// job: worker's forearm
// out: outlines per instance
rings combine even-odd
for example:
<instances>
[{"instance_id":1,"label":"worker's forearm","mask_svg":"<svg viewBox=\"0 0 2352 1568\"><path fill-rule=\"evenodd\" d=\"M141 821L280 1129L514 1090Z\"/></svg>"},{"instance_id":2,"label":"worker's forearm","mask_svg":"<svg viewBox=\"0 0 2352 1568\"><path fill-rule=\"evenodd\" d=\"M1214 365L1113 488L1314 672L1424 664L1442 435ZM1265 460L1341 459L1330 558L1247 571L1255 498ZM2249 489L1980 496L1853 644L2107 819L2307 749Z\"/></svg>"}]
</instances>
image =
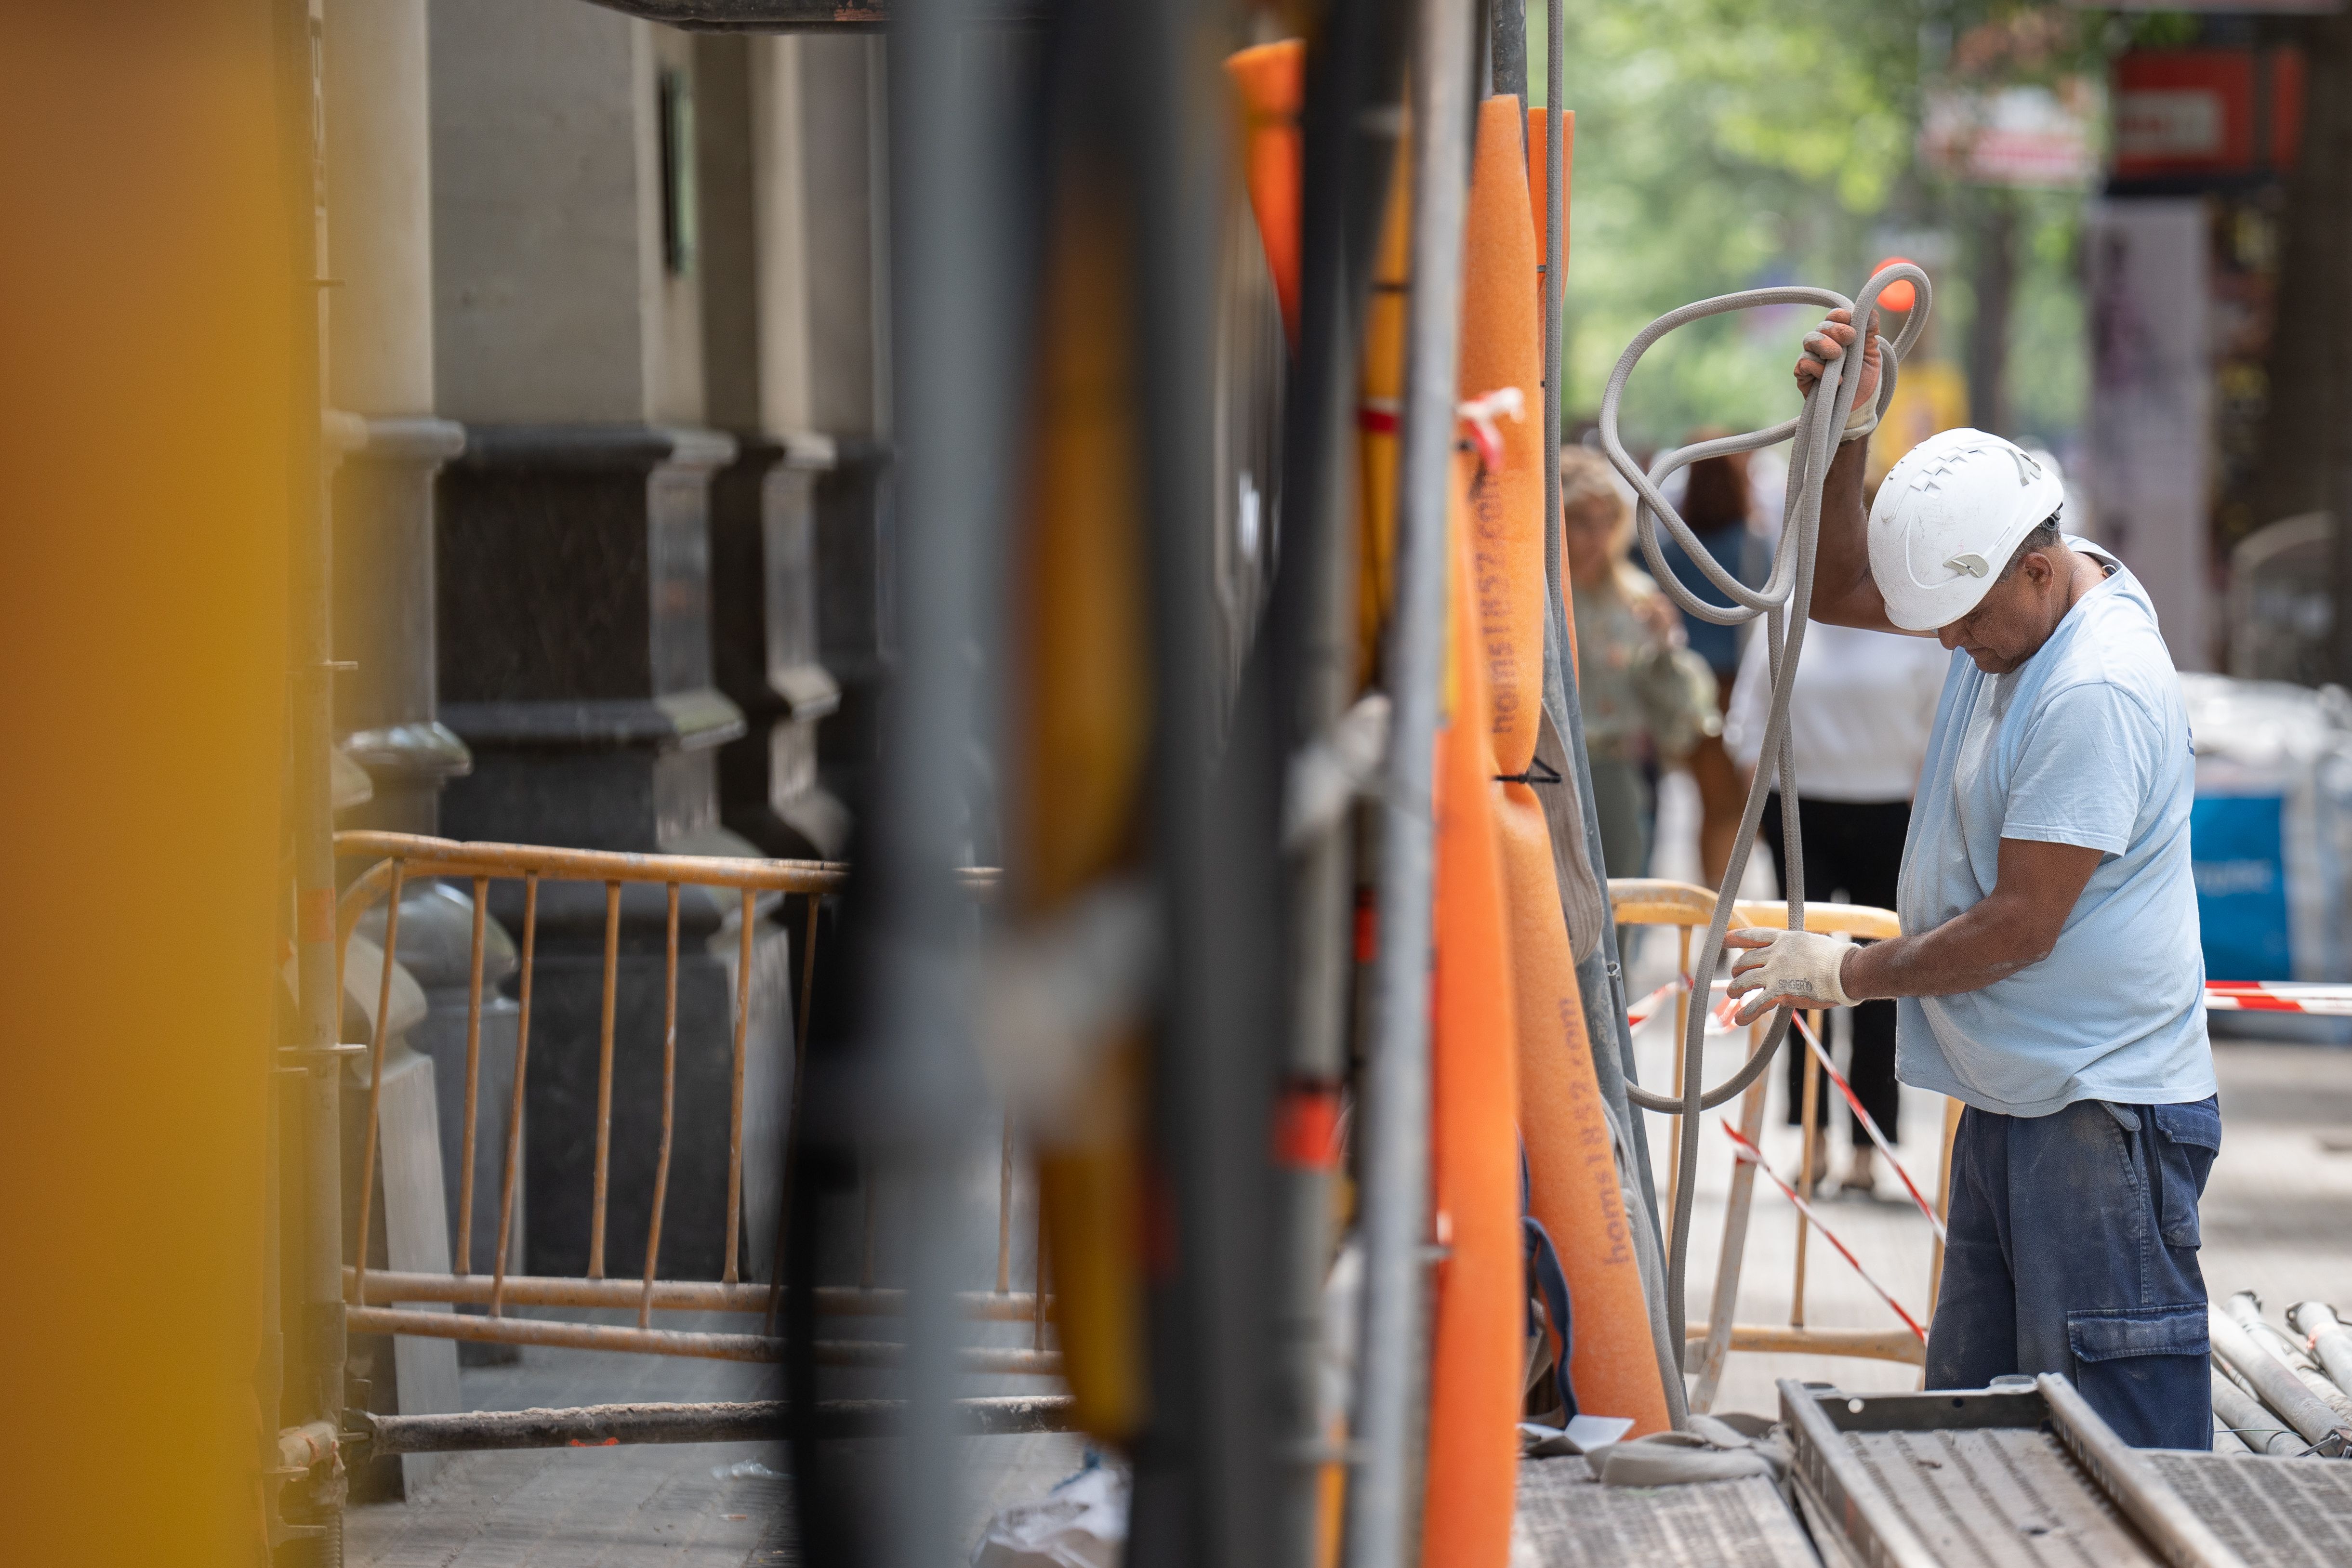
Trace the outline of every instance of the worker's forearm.
<instances>
[{"instance_id":1,"label":"worker's forearm","mask_svg":"<svg viewBox=\"0 0 2352 1568\"><path fill-rule=\"evenodd\" d=\"M1843 624L1871 624L1882 613L1869 573L1867 518L1863 498L1868 440L1846 441L1836 449L1823 488L1811 619Z\"/></svg>"},{"instance_id":2,"label":"worker's forearm","mask_svg":"<svg viewBox=\"0 0 2352 1568\"><path fill-rule=\"evenodd\" d=\"M1843 962L1840 985L1854 999L1958 994L1984 988L2048 956L2055 937L2042 933L2041 925L1995 894L1944 924L1925 932L1858 947Z\"/></svg>"}]
</instances>

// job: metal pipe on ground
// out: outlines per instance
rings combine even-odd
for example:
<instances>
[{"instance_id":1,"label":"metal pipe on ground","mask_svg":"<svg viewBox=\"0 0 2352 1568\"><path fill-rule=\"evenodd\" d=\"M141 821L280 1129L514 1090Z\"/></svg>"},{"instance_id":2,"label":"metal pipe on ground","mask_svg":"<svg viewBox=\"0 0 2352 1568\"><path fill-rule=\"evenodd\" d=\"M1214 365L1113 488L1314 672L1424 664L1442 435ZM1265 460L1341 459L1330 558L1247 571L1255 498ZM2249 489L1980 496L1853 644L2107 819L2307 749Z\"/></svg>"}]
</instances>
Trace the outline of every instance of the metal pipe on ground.
<instances>
[{"instance_id":1,"label":"metal pipe on ground","mask_svg":"<svg viewBox=\"0 0 2352 1568\"><path fill-rule=\"evenodd\" d=\"M2306 1388L2285 1364L2257 1342L2224 1309L2209 1307L2210 1331L2213 1354L2228 1362L2269 1408L2302 1435L2307 1444L2329 1446L2338 1457L2352 1449L2352 1431L2326 1404Z\"/></svg>"},{"instance_id":2,"label":"metal pipe on ground","mask_svg":"<svg viewBox=\"0 0 2352 1568\"><path fill-rule=\"evenodd\" d=\"M2352 1398L2320 1369L2306 1346L2263 1317L2259 1295L2251 1291L2239 1291L2229 1298L2224 1307L2258 1343L2276 1356L2307 1389L2333 1410L2339 1422L2352 1423Z\"/></svg>"},{"instance_id":3,"label":"metal pipe on ground","mask_svg":"<svg viewBox=\"0 0 2352 1568\"><path fill-rule=\"evenodd\" d=\"M2295 1331L2305 1335L2311 1352L2338 1387L2352 1393L2352 1325L2347 1325L2331 1304L2315 1300L2298 1303L2287 1309L2287 1321Z\"/></svg>"},{"instance_id":4,"label":"metal pipe on ground","mask_svg":"<svg viewBox=\"0 0 2352 1568\"><path fill-rule=\"evenodd\" d=\"M2217 1419L2244 1448L2256 1454L2288 1456L2300 1452L2306 1445L2302 1437L2215 1364L2211 1378L2213 1411Z\"/></svg>"},{"instance_id":5,"label":"metal pipe on ground","mask_svg":"<svg viewBox=\"0 0 2352 1568\"><path fill-rule=\"evenodd\" d=\"M2224 1303L2224 1309L2253 1339L2292 1369L2315 1365L2306 1347L2294 1339L2264 1317L2259 1295L2250 1290L2242 1290L2231 1294Z\"/></svg>"},{"instance_id":6,"label":"metal pipe on ground","mask_svg":"<svg viewBox=\"0 0 2352 1568\"><path fill-rule=\"evenodd\" d=\"M2306 1388L2334 1411L2339 1422L2352 1427L2352 1397L2322 1373L2305 1366L2295 1366L2291 1369Z\"/></svg>"},{"instance_id":7,"label":"metal pipe on ground","mask_svg":"<svg viewBox=\"0 0 2352 1568\"><path fill-rule=\"evenodd\" d=\"M783 1400L709 1404L650 1403L415 1416L353 1414L361 1423L360 1439L373 1455L633 1445L782 1440L790 1434L791 1407ZM1066 1396L974 1398L957 1401L952 1409L953 1430L960 1436L999 1436L1069 1430L1070 1398ZM815 1427L827 1439L889 1436L906 1420L906 1404L889 1400L828 1401L816 1406Z\"/></svg>"}]
</instances>

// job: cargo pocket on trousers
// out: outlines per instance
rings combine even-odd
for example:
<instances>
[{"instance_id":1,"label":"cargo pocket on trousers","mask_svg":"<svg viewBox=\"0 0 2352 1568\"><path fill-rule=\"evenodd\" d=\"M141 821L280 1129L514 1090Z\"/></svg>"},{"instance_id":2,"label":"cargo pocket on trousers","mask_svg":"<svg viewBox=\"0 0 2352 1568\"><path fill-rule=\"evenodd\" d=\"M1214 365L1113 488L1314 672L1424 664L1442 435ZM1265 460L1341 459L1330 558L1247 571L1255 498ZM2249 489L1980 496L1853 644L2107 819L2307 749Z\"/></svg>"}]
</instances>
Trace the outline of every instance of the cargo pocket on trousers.
<instances>
[{"instance_id":1,"label":"cargo pocket on trousers","mask_svg":"<svg viewBox=\"0 0 2352 1568\"><path fill-rule=\"evenodd\" d=\"M2143 1308L2090 1309L2067 1313L2068 1340L2076 1364L2075 1383L2084 1398L2131 1447L2210 1448L2210 1333L2207 1304L2197 1302Z\"/></svg>"},{"instance_id":2,"label":"cargo pocket on trousers","mask_svg":"<svg viewBox=\"0 0 2352 1568\"><path fill-rule=\"evenodd\" d=\"M2200 1248L2199 1202L2221 1142L2217 1096L2198 1102L2150 1106L2156 1132L2150 1151L2155 1167L2158 1233L2168 1246L2187 1249Z\"/></svg>"}]
</instances>

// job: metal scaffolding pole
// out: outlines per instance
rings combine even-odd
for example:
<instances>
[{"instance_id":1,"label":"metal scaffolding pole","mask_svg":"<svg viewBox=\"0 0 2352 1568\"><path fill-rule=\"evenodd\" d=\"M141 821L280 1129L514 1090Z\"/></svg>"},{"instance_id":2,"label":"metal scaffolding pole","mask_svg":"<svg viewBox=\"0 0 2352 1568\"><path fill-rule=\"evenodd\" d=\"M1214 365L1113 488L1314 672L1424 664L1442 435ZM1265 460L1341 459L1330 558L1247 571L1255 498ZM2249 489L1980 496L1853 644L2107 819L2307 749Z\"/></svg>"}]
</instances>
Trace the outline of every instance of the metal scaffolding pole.
<instances>
[{"instance_id":1,"label":"metal scaffolding pole","mask_svg":"<svg viewBox=\"0 0 2352 1568\"><path fill-rule=\"evenodd\" d=\"M1453 444L1478 6L1470 0L1418 0L1412 40L1412 228L1397 515L1396 598L1386 662L1394 711L1380 825L1379 941L1361 1151L1365 1288L1357 1431L1362 1458L1348 1500L1348 1561L1352 1568L1398 1568L1417 1559L1422 1443L1425 1433L1430 1084L1429 979L1433 853L1433 761L1447 578L1445 538Z\"/></svg>"},{"instance_id":2,"label":"metal scaffolding pole","mask_svg":"<svg viewBox=\"0 0 2352 1568\"><path fill-rule=\"evenodd\" d=\"M971 925L959 876L971 831L966 764L979 740L969 650L992 646L988 616L1018 451L1015 337L1022 319L1010 119L992 99L989 56L971 48L971 0L908 0L895 8L888 50L889 214L898 507L892 573L899 657L887 704L863 865L869 945L857 982L871 1077L866 1103L892 1108L870 1124L877 1160L907 1196L905 1424L891 1462L879 1469L883 1558L905 1568L929 1568L960 1556L961 1469L954 1404L961 1379L954 1262L977 1217L967 1214L958 1181L981 1136L983 1104L969 1034Z\"/></svg>"},{"instance_id":3,"label":"metal scaffolding pole","mask_svg":"<svg viewBox=\"0 0 2352 1568\"><path fill-rule=\"evenodd\" d=\"M1279 691L1276 747L1294 760L1327 745L1355 692L1359 604L1353 434L1359 384L1360 344L1371 260L1390 183L1398 131L1393 116L1375 112L1397 105L1402 89L1402 4L1384 0L1377 5L1329 5L1309 57L1304 115L1301 341L1286 393L1282 562L1265 632ZM1303 1566L1313 1561L1320 1512L1322 1295L1335 1226L1336 1148L1321 1161L1295 1150L1277 1173L1276 1418L1282 1446L1273 1561ZM1286 827L1289 872L1287 1032L1281 1092L1303 1124L1335 1104L1348 1067L1354 875L1351 814L1342 809L1309 824Z\"/></svg>"}]
</instances>

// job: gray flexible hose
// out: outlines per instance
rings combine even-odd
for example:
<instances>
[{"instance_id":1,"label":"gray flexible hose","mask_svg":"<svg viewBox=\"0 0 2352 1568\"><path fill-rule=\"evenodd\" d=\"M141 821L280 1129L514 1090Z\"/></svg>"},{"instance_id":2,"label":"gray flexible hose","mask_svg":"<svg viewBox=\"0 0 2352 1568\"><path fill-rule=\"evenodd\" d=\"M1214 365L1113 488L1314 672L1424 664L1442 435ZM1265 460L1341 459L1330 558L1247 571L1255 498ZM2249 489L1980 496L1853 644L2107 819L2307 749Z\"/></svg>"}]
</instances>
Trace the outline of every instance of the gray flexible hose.
<instances>
[{"instance_id":1,"label":"gray flexible hose","mask_svg":"<svg viewBox=\"0 0 2352 1568\"><path fill-rule=\"evenodd\" d=\"M1855 300L1822 288L1790 287L1747 290L1690 304L1653 320L1624 350L1604 391L1599 423L1603 451L1637 494L1637 536L1652 573L1675 604L1701 620L1730 626L1762 618L1772 696L1759 758L1771 760L1751 781L1734 852L1694 974L1704 986L1715 976L1772 778L1778 779L1782 802L1788 927L1801 930L1804 921L1802 850L1787 712L1810 610L1824 483L1838 443L1867 434L1892 402L1900 359L1916 341L1931 310L1931 287L1922 269L1906 262L1871 276ZM1879 337L1883 368L1874 414L1860 430L1846 432L1858 381L1844 374L1859 356L1853 351L1829 363L1798 416L1765 430L1727 436L1663 453L1648 473L1632 459L1619 435L1619 413L1625 388L1643 354L1669 333L1696 320L1737 310L1791 303L1851 309L1857 323L1871 321L1879 294L1899 279L1912 282L1918 299L1893 344ZM1658 488L1678 468L1709 457L1758 449L1793 439L1781 533L1768 583L1751 590L1719 565ZM1701 1113L1740 1093L1763 1071L1788 1034L1792 1009L1777 1008L1763 1044L1727 1082L1707 1090L1701 1079L1706 1008L1704 990L1688 1015L1683 1043L1684 1091L1679 1100L1628 1084L1629 1099L1642 1109L1683 1116L1695 1127ZM1685 1284L1699 1138L1682 1138L1666 1285L1671 1344L1682 1345L1686 1320ZM1656 536L1662 523L1704 578L1732 602L1719 606L1700 600L1666 568Z\"/></svg>"}]
</instances>

